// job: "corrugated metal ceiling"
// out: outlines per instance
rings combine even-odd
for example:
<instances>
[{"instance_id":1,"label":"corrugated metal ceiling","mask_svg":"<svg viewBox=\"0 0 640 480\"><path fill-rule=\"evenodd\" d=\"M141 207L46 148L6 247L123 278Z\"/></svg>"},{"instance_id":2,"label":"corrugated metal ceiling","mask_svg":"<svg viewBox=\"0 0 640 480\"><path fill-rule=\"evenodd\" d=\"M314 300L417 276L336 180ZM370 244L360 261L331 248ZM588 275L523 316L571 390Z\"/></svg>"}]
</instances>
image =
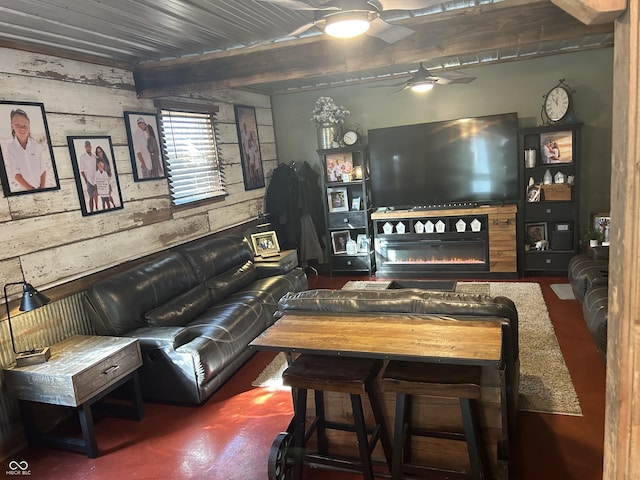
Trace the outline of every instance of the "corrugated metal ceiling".
<instances>
[{"instance_id":1,"label":"corrugated metal ceiling","mask_svg":"<svg viewBox=\"0 0 640 480\"><path fill-rule=\"evenodd\" d=\"M259 0L0 0L0 45L11 46L27 45L31 47L91 57L104 62L121 62L131 65L249 47L266 42L275 42L292 38L288 35L297 28L314 20L314 12L293 10ZM427 68L437 70L558 52L564 49L580 49L613 45L613 35L603 35L596 37L538 45L534 48L481 52L463 57L440 59L436 62L426 63ZM400 77L415 72L417 65L396 65L359 73L355 76L348 73L307 79L293 79L258 86L264 92L275 93L347 83ZM382 17L389 21L440 13L501 2L503 0L450 0L423 10L383 12ZM314 27L304 32L303 37L322 34ZM304 0L310 5L317 6L323 4L326 0Z\"/></svg>"}]
</instances>

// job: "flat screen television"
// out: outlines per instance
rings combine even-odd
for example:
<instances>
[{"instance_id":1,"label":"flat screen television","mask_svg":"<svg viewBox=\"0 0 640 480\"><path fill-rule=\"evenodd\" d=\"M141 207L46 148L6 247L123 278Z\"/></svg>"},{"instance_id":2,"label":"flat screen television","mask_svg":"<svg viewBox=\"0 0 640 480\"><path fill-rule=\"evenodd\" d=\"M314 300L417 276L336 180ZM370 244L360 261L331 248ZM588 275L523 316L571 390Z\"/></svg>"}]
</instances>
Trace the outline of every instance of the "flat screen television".
<instances>
[{"instance_id":1,"label":"flat screen television","mask_svg":"<svg viewBox=\"0 0 640 480\"><path fill-rule=\"evenodd\" d=\"M478 117L374 129L368 131L372 201L375 207L411 208L453 206L457 204L490 204L513 203L519 201L517 137L517 113L507 113Z\"/></svg>"}]
</instances>

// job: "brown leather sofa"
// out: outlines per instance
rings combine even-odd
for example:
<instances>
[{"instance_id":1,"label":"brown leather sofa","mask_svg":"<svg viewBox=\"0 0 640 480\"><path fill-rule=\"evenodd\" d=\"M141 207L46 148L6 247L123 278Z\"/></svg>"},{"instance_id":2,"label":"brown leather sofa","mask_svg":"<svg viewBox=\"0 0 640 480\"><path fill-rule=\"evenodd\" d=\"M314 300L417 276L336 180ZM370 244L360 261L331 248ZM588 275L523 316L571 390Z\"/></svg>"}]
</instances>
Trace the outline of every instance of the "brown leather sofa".
<instances>
[{"instance_id":1,"label":"brown leather sofa","mask_svg":"<svg viewBox=\"0 0 640 480\"><path fill-rule=\"evenodd\" d=\"M87 291L84 304L97 334L139 338L143 359L140 376L144 399L189 404L201 404L253 354L247 345L272 323L278 300L288 292L297 292L307 288L307 277L300 268L275 269L271 264L264 268L254 262L253 251L245 239L238 235L207 237L161 255L150 261L98 282Z\"/></svg>"},{"instance_id":2,"label":"brown leather sofa","mask_svg":"<svg viewBox=\"0 0 640 480\"><path fill-rule=\"evenodd\" d=\"M608 269L609 247L592 247L588 253L580 254L571 258L568 267L568 277L575 297L581 303L585 322L602 356L606 361L608 310Z\"/></svg>"}]
</instances>

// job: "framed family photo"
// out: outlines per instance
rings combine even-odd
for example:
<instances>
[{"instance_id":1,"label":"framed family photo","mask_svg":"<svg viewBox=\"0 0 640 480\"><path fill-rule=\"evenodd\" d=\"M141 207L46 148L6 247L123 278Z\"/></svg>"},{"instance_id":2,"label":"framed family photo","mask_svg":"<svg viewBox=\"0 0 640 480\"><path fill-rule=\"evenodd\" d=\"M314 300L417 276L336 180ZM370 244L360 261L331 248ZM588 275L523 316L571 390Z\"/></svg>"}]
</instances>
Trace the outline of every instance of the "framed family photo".
<instances>
[{"instance_id":1,"label":"framed family photo","mask_svg":"<svg viewBox=\"0 0 640 480\"><path fill-rule=\"evenodd\" d=\"M351 181L346 179L350 179L352 175L353 163L352 153L339 153L337 154L330 154L326 155L327 181L332 182Z\"/></svg>"},{"instance_id":2,"label":"framed family photo","mask_svg":"<svg viewBox=\"0 0 640 480\"><path fill-rule=\"evenodd\" d=\"M34 193L50 190L60 189L59 181L43 103L0 101L0 180L5 196Z\"/></svg>"},{"instance_id":3,"label":"framed family photo","mask_svg":"<svg viewBox=\"0 0 640 480\"><path fill-rule=\"evenodd\" d=\"M93 215L123 208L123 204L111 139L110 136L95 136L71 136L67 137L78 195L83 216Z\"/></svg>"},{"instance_id":4,"label":"framed family photo","mask_svg":"<svg viewBox=\"0 0 640 480\"><path fill-rule=\"evenodd\" d=\"M258 132L256 114L254 107L235 105L234 108L235 112L237 132L240 145L241 164L242 168L245 190L249 190L261 188L265 186L263 167Z\"/></svg>"},{"instance_id":5,"label":"framed family photo","mask_svg":"<svg viewBox=\"0 0 640 480\"><path fill-rule=\"evenodd\" d=\"M156 113L126 111L123 112L131 160L133 175L136 182L140 181L153 180L166 177L165 167L163 159L163 152L161 147L158 117Z\"/></svg>"},{"instance_id":6,"label":"framed family photo","mask_svg":"<svg viewBox=\"0 0 640 480\"><path fill-rule=\"evenodd\" d=\"M255 255L264 257L275 256L279 254L280 250L277 236L275 231L266 231L268 232L263 232L251 234L251 240Z\"/></svg>"},{"instance_id":7,"label":"framed family photo","mask_svg":"<svg viewBox=\"0 0 640 480\"><path fill-rule=\"evenodd\" d=\"M573 151L572 144L573 134L571 130L567 131L561 131L549 133L544 133L540 135L540 148L542 164L567 163L573 163Z\"/></svg>"}]
</instances>

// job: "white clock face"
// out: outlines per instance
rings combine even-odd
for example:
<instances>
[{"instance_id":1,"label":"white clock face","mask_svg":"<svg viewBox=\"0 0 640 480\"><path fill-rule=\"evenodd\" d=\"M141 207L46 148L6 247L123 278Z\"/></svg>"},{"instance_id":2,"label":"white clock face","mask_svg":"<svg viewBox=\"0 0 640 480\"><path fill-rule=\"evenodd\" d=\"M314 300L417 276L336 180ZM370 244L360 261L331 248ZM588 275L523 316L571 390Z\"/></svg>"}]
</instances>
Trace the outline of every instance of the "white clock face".
<instances>
[{"instance_id":1,"label":"white clock face","mask_svg":"<svg viewBox=\"0 0 640 480\"><path fill-rule=\"evenodd\" d=\"M567 90L558 86L552 89L548 94L545 100L545 104L544 105L546 114L551 121L559 121L565 116L569 108L570 99Z\"/></svg>"},{"instance_id":2,"label":"white clock face","mask_svg":"<svg viewBox=\"0 0 640 480\"><path fill-rule=\"evenodd\" d=\"M343 135L343 140L346 145L353 145L357 142L358 138L358 136L356 132L352 131L348 131Z\"/></svg>"}]
</instances>

